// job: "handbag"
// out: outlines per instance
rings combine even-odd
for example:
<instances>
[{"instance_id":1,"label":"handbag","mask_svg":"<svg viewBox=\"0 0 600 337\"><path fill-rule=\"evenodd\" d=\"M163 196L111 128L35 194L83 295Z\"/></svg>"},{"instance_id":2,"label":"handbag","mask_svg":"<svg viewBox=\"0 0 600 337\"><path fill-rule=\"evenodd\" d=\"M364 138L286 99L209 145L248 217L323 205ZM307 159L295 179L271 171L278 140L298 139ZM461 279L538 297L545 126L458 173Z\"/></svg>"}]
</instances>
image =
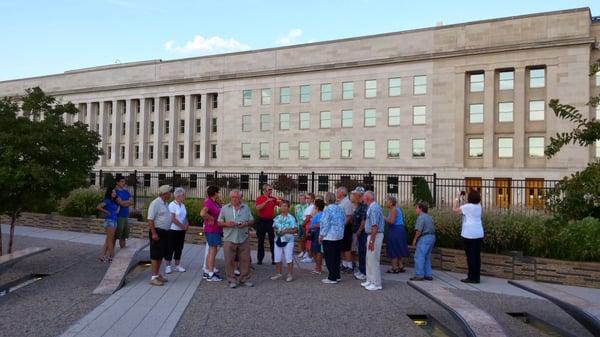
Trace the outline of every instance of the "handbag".
<instances>
[{"instance_id":1,"label":"handbag","mask_svg":"<svg viewBox=\"0 0 600 337\"><path fill-rule=\"evenodd\" d=\"M287 242L283 242L281 239L281 237L277 237L277 240L275 242L277 246L282 248L286 246L289 243Z\"/></svg>"}]
</instances>

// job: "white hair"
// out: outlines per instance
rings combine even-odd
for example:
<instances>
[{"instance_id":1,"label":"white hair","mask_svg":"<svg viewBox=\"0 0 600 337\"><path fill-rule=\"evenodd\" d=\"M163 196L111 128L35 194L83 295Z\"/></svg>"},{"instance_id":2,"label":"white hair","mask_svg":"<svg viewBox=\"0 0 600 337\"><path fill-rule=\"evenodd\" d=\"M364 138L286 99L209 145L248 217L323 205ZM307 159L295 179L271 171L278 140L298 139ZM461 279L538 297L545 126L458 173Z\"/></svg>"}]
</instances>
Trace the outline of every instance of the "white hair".
<instances>
[{"instance_id":1,"label":"white hair","mask_svg":"<svg viewBox=\"0 0 600 337\"><path fill-rule=\"evenodd\" d=\"M173 194L175 198L181 196L185 194L185 190L183 188L179 187L174 190Z\"/></svg>"},{"instance_id":2,"label":"white hair","mask_svg":"<svg viewBox=\"0 0 600 337\"><path fill-rule=\"evenodd\" d=\"M348 190L345 186L341 186L336 190L341 193L345 196L349 195L348 194Z\"/></svg>"}]
</instances>

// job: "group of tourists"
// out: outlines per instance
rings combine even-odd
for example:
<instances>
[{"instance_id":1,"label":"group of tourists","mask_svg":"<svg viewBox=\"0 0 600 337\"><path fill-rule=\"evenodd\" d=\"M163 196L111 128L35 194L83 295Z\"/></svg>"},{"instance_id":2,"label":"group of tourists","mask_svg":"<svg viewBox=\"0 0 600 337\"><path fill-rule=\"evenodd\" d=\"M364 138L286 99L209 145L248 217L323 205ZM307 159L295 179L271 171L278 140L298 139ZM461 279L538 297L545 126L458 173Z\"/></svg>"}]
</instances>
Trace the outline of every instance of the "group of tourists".
<instances>
[{"instance_id":1,"label":"group of tourists","mask_svg":"<svg viewBox=\"0 0 600 337\"><path fill-rule=\"evenodd\" d=\"M388 196L384 202L387 217L372 191L359 187L349 192L344 186L318 197L311 193L298 195L298 204L272 196L273 187L266 183L255 203L257 217L256 222L248 205L242 201L242 191L232 190L229 194L229 203L222 205L219 187L209 185L200 214L203 219L204 234L207 245L204 256L203 277L208 282L223 281L215 264L216 255L222 246L225 263L225 278L232 289L240 286L253 287L250 278L252 265L249 229L255 229L257 240L257 265L262 265L265 257L265 239L268 239L274 273L270 280L294 281L294 249L297 240L300 262L315 264L311 274L319 275L323 273L323 259L327 268L327 276L320 281L324 284L338 284L342 274L352 274L366 290L382 290L380 259L385 236L386 257L391 260L391 267L385 272L394 274L406 272L403 259L409 257L407 234L402 210L393 196ZM189 221L184 203L185 193L184 189L165 185L159 187L159 196L150 203L147 216L149 232L152 273L150 284L159 286L169 281L160 272L160 265L165 261L165 274L186 271L180 262ZM468 264L468 277L462 281L468 283L480 283L480 255L483 232L480 196L477 191L470 191L468 195L464 192L454 200L453 211L462 216L462 237ZM105 223L107 237L101 261L110 261L114 254L114 244L118 238L123 248L128 234L126 215L130 203L124 179L117 178L116 187L106 191L105 199L97 208L106 214ZM416 219L412 244L415 248L413 281L433 281L431 255L436 239L435 223L428 213L428 203L421 202L416 205Z\"/></svg>"}]
</instances>

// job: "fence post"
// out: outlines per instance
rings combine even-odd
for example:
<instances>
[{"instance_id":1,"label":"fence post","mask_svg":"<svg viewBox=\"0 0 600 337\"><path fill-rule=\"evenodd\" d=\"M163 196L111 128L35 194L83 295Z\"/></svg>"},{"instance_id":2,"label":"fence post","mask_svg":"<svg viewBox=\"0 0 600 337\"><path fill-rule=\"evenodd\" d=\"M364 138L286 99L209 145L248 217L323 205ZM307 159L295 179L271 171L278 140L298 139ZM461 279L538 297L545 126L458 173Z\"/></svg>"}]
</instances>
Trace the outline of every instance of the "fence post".
<instances>
[{"instance_id":1,"label":"fence post","mask_svg":"<svg viewBox=\"0 0 600 337\"><path fill-rule=\"evenodd\" d=\"M315 193L314 182L315 184L315 173L313 170L311 173L311 193Z\"/></svg>"},{"instance_id":2,"label":"fence post","mask_svg":"<svg viewBox=\"0 0 600 337\"><path fill-rule=\"evenodd\" d=\"M134 176L135 182L133 188L133 193L134 207L137 207L137 189L138 181L137 174L137 170L134 170Z\"/></svg>"},{"instance_id":3,"label":"fence post","mask_svg":"<svg viewBox=\"0 0 600 337\"><path fill-rule=\"evenodd\" d=\"M99 186L101 190L103 187L103 171L104 170L100 169L99 174L100 175L99 178Z\"/></svg>"},{"instance_id":4,"label":"fence post","mask_svg":"<svg viewBox=\"0 0 600 337\"><path fill-rule=\"evenodd\" d=\"M433 205L431 206L435 207L437 203L437 174L435 173L433 173Z\"/></svg>"}]
</instances>

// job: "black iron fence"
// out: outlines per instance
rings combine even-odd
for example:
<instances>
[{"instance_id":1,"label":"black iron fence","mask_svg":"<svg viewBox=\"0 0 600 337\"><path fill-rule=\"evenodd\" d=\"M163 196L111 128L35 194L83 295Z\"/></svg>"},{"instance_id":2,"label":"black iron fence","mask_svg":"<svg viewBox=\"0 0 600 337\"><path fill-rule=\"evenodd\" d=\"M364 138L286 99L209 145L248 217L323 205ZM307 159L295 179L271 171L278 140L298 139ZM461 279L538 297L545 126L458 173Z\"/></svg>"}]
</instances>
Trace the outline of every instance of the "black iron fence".
<instances>
[{"instance_id":1,"label":"black iron fence","mask_svg":"<svg viewBox=\"0 0 600 337\"><path fill-rule=\"evenodd\" d=\"M203 198L207 187L213 185L221 187L221 195L227 196L229 191L235 189L241 190L245 200L253 200L260 195L262 184L270 183L280 196L295 201L300 193L312 192L320 196L342 185L351 190L358 186L374 191L378 200L383 201L387 195L395 196L400 204L411 204L415 199L429 200L434 207L450 207L454 198L460 195L460 191L478 190L481 194L483 208L540 210L544 208L544 194L556 184L556 180L530 179L492 179L470 178L461 179L447 178L439 178L436 174L424 175L365 173L323 173L313 172L291 173L201 171L183 172L179 171L162 172L150 171L99 171L90 174L90 185L104 186L113 184L115 175L122 175L126 177L137 209L157 196L159 186L166 184L185 188L188 198Z\"/></svg>"}]
</instances>

